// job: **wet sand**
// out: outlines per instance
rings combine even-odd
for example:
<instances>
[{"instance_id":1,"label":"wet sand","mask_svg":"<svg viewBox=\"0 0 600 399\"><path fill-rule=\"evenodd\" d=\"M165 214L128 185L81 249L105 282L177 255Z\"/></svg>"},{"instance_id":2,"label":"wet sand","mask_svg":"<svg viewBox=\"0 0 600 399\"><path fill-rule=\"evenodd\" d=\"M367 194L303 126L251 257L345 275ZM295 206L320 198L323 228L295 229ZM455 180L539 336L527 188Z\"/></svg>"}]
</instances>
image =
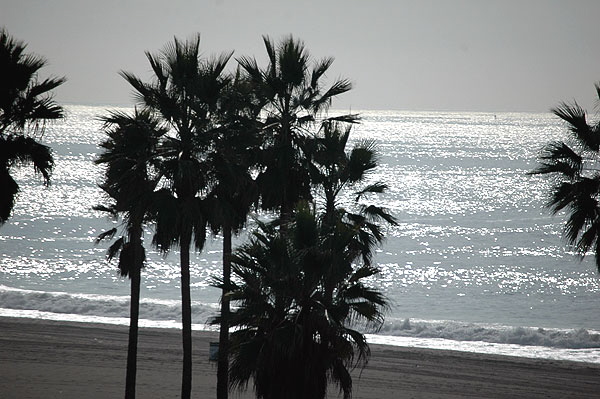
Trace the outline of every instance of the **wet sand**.
<instances>
[{"instance_id":1,"label":"wet sand","mask_svg":"<svg viewBox=\"0 0 600 399\"><path fill-rule=\"evenodd\" d=\"M408 348L371 344L372 353L371 360L365 369L354 371L354 398L600 398L600 365L574 362L531 359L448 351ZM0 398L123 398L127 341L127 328L122 326L47 321L31 319L0 318ZM144 328L140 330L138 357L138 369L137 398L179 398L181 367L181 338L178 330ZM217 333L194 331L193 398L214 398L216 394L216 364L208 360L209 342L217 340ZM233 392L230 398L254 398L253 391ZM330 387L329 398L338 397L336 387Z\"/></svg>"}]
</instances>

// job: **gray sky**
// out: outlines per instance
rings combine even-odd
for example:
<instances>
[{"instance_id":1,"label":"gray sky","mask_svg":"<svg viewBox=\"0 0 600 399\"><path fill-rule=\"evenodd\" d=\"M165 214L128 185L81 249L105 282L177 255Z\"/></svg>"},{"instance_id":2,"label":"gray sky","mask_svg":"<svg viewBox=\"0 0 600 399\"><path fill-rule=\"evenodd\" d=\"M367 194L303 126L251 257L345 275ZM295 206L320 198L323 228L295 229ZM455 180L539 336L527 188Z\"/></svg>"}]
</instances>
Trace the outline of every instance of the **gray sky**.
<instances>
[{"instance_id":1,"label":"gray sky","mask_svg":"<svg viewBox=\"0 0 600 399\"><path fill-rule=\"evenodd\" d=\"M28 49L47 58L50 64L43 72L67 77L68 82L57 90L57 100L68 103L99 104L131 104L131 90L117 72L125 69L146 78L150 70L143 51L157 52L175 36L186 38L197 32L201 33L201 45L205 55L234 50L237 56L252 55L264 61L264 51L261 35L267 34L276 39L290 33L303 40L314 58L333 56L336 60L327 78L348 77L356 88L334 103L334 108L369 109L483 111L546 111L560 101L576 99L591 112L595 104L594 82L600 81L600 35L599 31L600 1L502 0L373 1L333 0L312 1L262 0L102 0L0 0L0 23L15 37L28 43Z\"/></svg>"}]
</instances>

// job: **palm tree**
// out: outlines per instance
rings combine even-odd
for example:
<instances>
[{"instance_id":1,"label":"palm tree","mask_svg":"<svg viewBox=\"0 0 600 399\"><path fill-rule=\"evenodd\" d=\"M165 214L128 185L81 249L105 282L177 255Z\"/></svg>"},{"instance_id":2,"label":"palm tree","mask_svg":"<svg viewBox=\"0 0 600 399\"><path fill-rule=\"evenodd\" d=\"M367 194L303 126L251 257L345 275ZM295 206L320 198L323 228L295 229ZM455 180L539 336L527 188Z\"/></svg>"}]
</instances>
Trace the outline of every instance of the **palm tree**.
<instances>
[{"instance_id":1,"label":"palm tree","mask_svg":"<svg viewBox=\"0 0 600 399\"><path fill-rule=\"evenodd\" d=\"M366 364L369 354L369 348L364 335L352 326L357 325L378 328L382 322L386 301L382 294L366 285L363 280L378 273L378 269L361 263L359 254L351 248L356 231L342 224L332 230L308 208L303 207L293 214L288 229L285 233L271 225L261 224L250 243L241 247L234 256L233 269L238 278L231 296L238 306L232 313L232 326L236 327L231 337L232 356L230 374L232 387L244 388L252 378L257 398L325 398L329 381L337 384L346 399L352 392L351 368ZM334 286L330 292L324 288Z\"/></svg>"},{"instance_id":2,"label":"palm tree","mask_svg":"<svg viewBox=\"0 0 600 399\"><path fill-rule=\"evenodd\" d=\"M322 195L324 211L322 217L323 229L335 232L344 229L352 232L352 238L347 247L362 257L363 264L371 267L374 249L382 244L384 239L383 225L396 225L397 221L387 210L377 205L366 203L368 195L383 193L388 187L382 182L367 182L370 173L379 165L374 141L363 141L356 144L349 153L346 150L352 126L335 121L324 121L320 130L309 150L311 162L311 178L317 193ZM346 191L352 191L354 198L345 198L345 206L342 206L340 198ZM329 296L333 292L334 286L324 287ZM336 250L333 246L330 251Z\"/></svg>"},{"instance_id":3,"label":"palm tree","mask_svg":"<svg viewBox=\"0 0 600 399\"><path fill-rule=\"evenodd\" d=\"M161 146L161 172L169 185L157 191L155 206L156 230L153 241L162 251L169 251L175 244L180 247L182 315L183 370L182 377L182 398L189 398L191 394L192 368L191 304L190 285L190 251L193 244L197 252L203 248L206 236L205 197L208 187L208 167L206 158L211 136L218 127L215 123L218 103L222 90L228 85L228 79L222 74L231 54L225 54L210 60L201 59L199 51L200 35L183 42L177 38L158 55L146 54L154 74L154 80L149 83L143 82L132 74L123 71L124 78L133 86L142 105L160 115L172 130L173 134L166 137Z\"/></svg>"},{"instance_id":4,"label":"palm tree","mask_svg":"<svg viewBox=\"0 0 600 399\"><path fill-rule=\"evenodd\" d=\"M16 196L20 187L10 174L11 167L32 164L35 171L41 173L46 185L50 183L50 175L53 168L53 158L50 148L38 142L43 135L46 121L64 117L63 109L53 101L51 91L66 81L64 78L48 78L42 81L38 80L38 72L46 64L46 60L38 56L24 53L26 45L12 38L4 28L0 30L0 94L0 225L7 221L15 204Z\"/></svg>"},{"instance_id":5,"label":"palm tree","mask_svg":"<svg viewBox=\"0 0 600 399\"><path fill-rule=\"evenodd\" d=\"M311 159L310 169L313 185L323 194L325 214L332 217L336 210L340 209L339 196L344 190L361 188L355 192L355 201L359 201L365 195L384 192L388 186L381 182L376 182L365 185L368 175L378 166L378 159L373 140L365 140L356 144L348 154L346 150L352 127L350 124L345 124L335 121L325 120L319 132L308 151ZM394 224L393 217L386 222Z\"/></svg>"},{"instance_id":6,"label":"palm tree","mask_svg":"<svg viewBox=\"0 0 600 399\"><path fill-rule=\"evenodd\" d=\"M297 202L311 199L310 180L308 173L308 162L303 150L310 137L310 129L314 127L318 118L326 114L333 99L351 89L351 83L345 79L336 80L328 89L324 88L322 80L325 74L333 63L333 58L326 58L312 63L309 54L302 42L290 36L285 38L277 45L268 37L264 35L263 39L269 61L265 69L261 69L254 58L242 57L238 61L250 80L255 85L257 95L263 102L262 122L264 127L264 135L263 168L257 180L260 189L262 209L278 211L283 222L289 218ZM333 119L354 122L356 115L344 115Z\"/></svg>"},{"instance_id":7,"label":"palm tree","mask_svg":"<svg viewBox=\"0 0 600 399\"><path fill-rule=\"evenodd\" d=\"M257 180L263 210L279 210L279 219L271 224L260 223L252 241L234 254L232 269L238 280L227 284L221 279L219 287L231 287L231 299L238 305L231 315L231 325L236 328L231 337L230 385L244 388L251 378L258 398L323 398L330 381L336 382L346 398L351 395L352 385L349 369L366 362L369 351L363 335L351 327L349 323L362 322L371 327L380 327L385 300L380 293L365 286L362 280L378 273L371 263L373 250L384 239L379 222L396 223L392 216L379 207L359 204L357 214L339 207L338 196L344 189L355 188L377 164L371 143L358 146L346 155L345 148L350 130L341 131L340 125L358 122L357 114L329 118L323 117L334 97L349 90L351 86L347 80L338 80L327 90L323 90L321 79L332 63L332 58L317 62L310 71L309 57L302 44L291 37L284 39L277 48L266 36L264 40L269 58L268 68L261 70L254 59L242 58L240 64L255 87L257 97L263 102L262 113L263 152ZM325 196L325 212L319 216L305 205L296 208L298 204L313 198L312 187ZM382 192L386 185L374 183L355 193L357 204L366 194ZM321 130L313 134L320 121Z\"/></svg>"},{"instance_id":8,"label":"palm tree","mask_svg":"<svg viewBox=\"0 0 600 399\"><path fill-rule=\"evenodd\" d=\"M136 111L132 116L115 111L103 118L105 131L108 138L99 145L104 149L96 161L97 164L106 165L104 182L100 186L110 198L110 205L96 206L95 209L105 211L116 217L123 216L126 234L115 241L108 250L109 260L118 255L118 266L121 276L128 276L131 281L130 321L125 394L125 399L135 398L138 327L141 274L145 259L145 250L142 242L143 225L148 219L155 188L159 180L156 169L158 141L168 132L149 111L145 110L140 112ZM100 235L98 241L114 237L118 231L114 228Z\"/></svg>"},{"instance_id":9,"label":"palm tree","mask_svg":"<svg viewBox=\"0 0 600 399\"><path fill-rule=\"evenodd\" d=\"M549 174L555 177L547 205L554 214L566 208L568 214L564 234L569 244L574 245L582 258L591 250L595 253L596 266L600 272L600 207L598 201L600 194L600 172L597 165L600 160L600 122L590 123L587 119L586 112L575 102L571 104L562 103L556 108L552 109L553 113L561 119L566 122L571 135L572 142L555 141L548 144L544 147L539 158L541 165L530 174ZM597 94L600 100L600 82L595 85Z\"/></svg>"},{"instance_id":10,"label":"palm tree","mask_svg":"<svg viewBox=\"0 0 600 399\"><path fill-rule=\"evenodd\" d=\"M232 236L238 234L244 226L251 208L258 200L258 190L252 174L257 161L256 156L260 143L257 133L256 119L260 109L253 94L251 85L237 73L221 96L219 111L220 128L215 131L212 137L210 150L208 154L208 164L210 168L210 191L207 197L208 222L214 234L222 231L223 239L223 283L221 299L219 347L217 369L217 399L224 399L228 397L229 339L229 316L230 309L229 288L231 272Z\"/></svg>"}]
</instances>

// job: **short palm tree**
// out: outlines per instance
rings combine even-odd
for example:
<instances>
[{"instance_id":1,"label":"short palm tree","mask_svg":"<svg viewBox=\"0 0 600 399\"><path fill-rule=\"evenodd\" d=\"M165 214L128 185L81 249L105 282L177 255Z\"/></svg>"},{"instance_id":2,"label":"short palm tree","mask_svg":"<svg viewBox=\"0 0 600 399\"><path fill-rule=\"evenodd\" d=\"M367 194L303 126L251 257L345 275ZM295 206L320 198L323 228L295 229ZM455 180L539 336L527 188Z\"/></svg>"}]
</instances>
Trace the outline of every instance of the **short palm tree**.
<instances>
[{"instance_id":1,"label":"short palm tree","mask_svg":"<svg viewBox=\"0 0 600 399\"><path fill-rule=\"evenodd\" d=\"M360 254L351 248L356 231L342 224L334 230L324 225L314 212L305 207L294 213L285 233L271 225L261 224L250 243L243 246L237 251L233 261L233 270L237 278L231 295L237 306L232 313L232 326L237 327L232 334L232 356L230 374L232 387L244 388L252 378L257 398L270 399L285 397L290 398L324 398L330 381L338 385L345 398L349 398L352 391L351 368L367 363L369 348L364 335L353 327L359 325L377 328L382 324L386 301L382 294L366 285L365 279L377 274L378 269L361 263Z\"/></svg>"},{"instance_id":2,"label":"short palm tree","mask_svg":"<svg viewBox=\"0 0 600 399\"><path fill-rule=\"evenodd\" d=\"M566 122L571 135L572 142L554 141L544 147L539 158L541 165L530 174L549 174L555 177L547 206L555 213L566 209L568 214L564 234L568 242L575 246L582 258L591 250L595 253L596 266L600 272L600 207L598 202L600 195L600 171L598 167L600 160L600 122L590 123L587 118L586 113L576 102L572 104L563 103L551 111L561 119ZM600 83L594 85L600 100Z\"/></svg>"},{"instance_id":3,"label":"short palm tree","mask_svg":"<svg viewBox=\"0 0 600 399\"><path fill-rule=\"evenodd\" d=\"M191 304L190 283L190 251L193 245L199 252L205 243L207 223L205 197L209 188L209 167L206 160L212 134L218 127L215 123L220 95L229 82L223 71L232 54L225 54L210 60L201 59L199 50L200 36L187 41L176 40L157 55L146 53L155 78L147 84L128 72L121 73L135 90L141 105L159 115L170 128L172 133L165 137L161 145L161 172L164 177L164 187L157 191L155 212L156 230L153 241L161 250L168 251L175 245L179 245L181 270L183 371L182 376L182 398L187 399L191 396L192 366Z\"/></svg>"},{"instance_id":4,"label":"short palm tree","mask_svg":"<svg viewBox=\"0 0 600 399\"><path fill-rule=\"evenodd\" d=\"M351 83L345 79L336 80L328 88L324 87L323 78L333 62L333 57L311 62L309 54L302 42L289 36L276 45L270 38L265 36L263 39L269 61L265 68L261 69L254 58L242 57L238 61L250 80L254 84L257 96L261 99L263 106L262 118L264 138L263 167L257 179L261 194L261 205L263 209L277 211L284 222L289 217L298 201L311 199L310 180L308 173L308 162L303 150L311 136L310 132L317 124L317 119L326 114L333 99L351 89ZM333 119L354 121L355 115L344 115Z\"/></svg>"},{"instance_id":5,"label":"short palm tree","mask_svg":"<svg viewBox=\"0 0 600 399\"><path fill-rule=\"evenodd\" d=\"M53 168L53 158L50 148L38 142L43 135L45 123L50 120L60 119L64 116L63 109L54 102L51 91L66 81L64 78L49 78L39 81L38 72L47 62L39 56L24 53L26 45L12 38L5 29L0 29L0 100L0 225L7 221L14 206L19 187L10 172L13 167L32 163L34 170L42 175L46 184L50 183L50 175Z\"/></svg>"},{"instance_id":6,"label":"short palm tree","mask_svg":"<svg viewBox=\"0 0 600 399\"><path fill-rule=\"evenodd\" d=\"M100 145L103 149L95 163L105 166L104 181L100 186L110 199L110 204L94 208L109 212L112 216L124 218L125 235L116 240L107 251L109 260L118 255L118 267L122 276L128 276L131 281L130 325L127 364L125 398L135 398L138 328L141 273L145 259L145 252L142 240L144 223L148 221L155 189L160 177L156 172L157 150L160 139L168 132L148 110L137 112L132 115L114 112L103 118L105 131L108 137ZM117 232L116 228L100 235L98 240L114 237Z\"/></svg>"}]
</instances>

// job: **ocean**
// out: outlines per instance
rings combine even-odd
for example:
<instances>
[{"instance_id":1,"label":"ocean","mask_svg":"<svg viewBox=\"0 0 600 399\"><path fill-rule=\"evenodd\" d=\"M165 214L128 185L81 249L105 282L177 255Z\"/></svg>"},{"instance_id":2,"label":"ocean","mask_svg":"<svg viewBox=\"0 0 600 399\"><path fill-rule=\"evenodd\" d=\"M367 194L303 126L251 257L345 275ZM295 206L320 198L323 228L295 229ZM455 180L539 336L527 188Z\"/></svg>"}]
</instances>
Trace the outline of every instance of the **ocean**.
<instances>
[{"instance_id":1,"label":"ocean","mask_svg":"<svg viewBox=\"0 0 600 399\"><path fill-rule=\"evenodd\" d=\"M389 190L373 200L389 209L400 223L387 231L387 239L375 258L383 272L370 282L384 291L391 303L383 329L367 336L371 342L600 363L600 286L592 255L581 261L561 237L565 215L551 216L544 206L550 185L548 177L526 175L537 165L536 157L545 142L566 138L566 128L553 114L363 111L361 124L353 130L351 140L374 139L380 154L380 165L370 178L388 183ZM117 223L91 208L105 200L98 187L103 171L94 164L103 135L98 117L114 107L67 105L67 118L48 126L42 141L53 149L56 163L51 186L44 187L31 168L14 169L21 191L13 216L0 230L0 316L128 324L129 282L117 274L116 263L105 261L106 242L95 245L95 236ZM178 251L165 256L148 247L149 258L142 279L141 325L172 328L180 327ZM221 272L221 239L213 236L202 253L192 256L192 291L194 328L201 330L218 309L219 291L209 284ZM152 231L145 231L145 238L149 243ZM244 242L244 234L233 243Z\"/></svg>"}]
</instances>

